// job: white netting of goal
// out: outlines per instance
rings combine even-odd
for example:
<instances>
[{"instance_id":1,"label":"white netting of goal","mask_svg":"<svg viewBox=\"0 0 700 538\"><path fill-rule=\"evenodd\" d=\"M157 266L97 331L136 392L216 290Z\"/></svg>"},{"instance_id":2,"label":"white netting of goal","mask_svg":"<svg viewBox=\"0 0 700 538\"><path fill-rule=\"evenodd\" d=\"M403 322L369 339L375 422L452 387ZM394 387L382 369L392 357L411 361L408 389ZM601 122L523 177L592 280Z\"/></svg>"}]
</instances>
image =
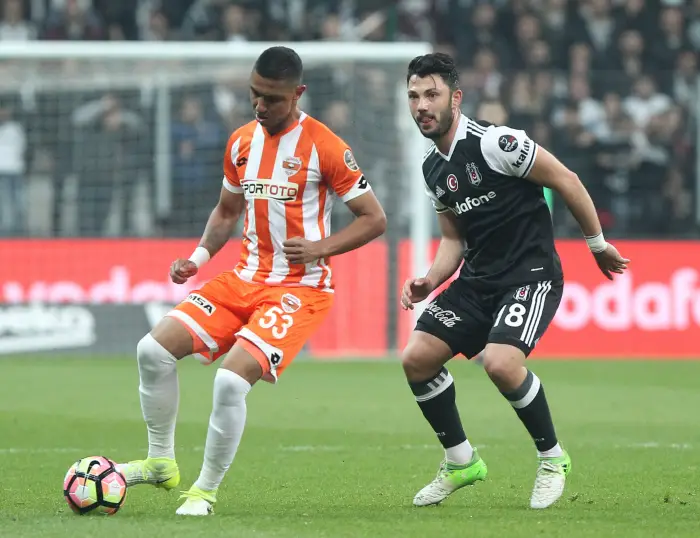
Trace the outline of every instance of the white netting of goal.
<instances>
[{"instance_id":1,"label":"white netting of goal","mask_svg":"<svg viewBox=\"0 0 700 538\"><path fill-rule=\"evenodd\" d=\"M134 43L0 43L0 100L22 123L26 137L29 211L18 234L55 237L154 236L198 237L218 194L223 150L229 133L252 118L248 94L248 76L256 56L270 44ZM427 44L293 43L305 64L306 93L302 100L304 111L326 123L350 144L388 212L395 232L408 237L418 206L411 203L412 178L420 179L418 156L426 145L410 122L405 101L405 68L412 57L430 51ZM340 208L336 217L340 225L347 218Z\"/></svg>"}]
</instances>

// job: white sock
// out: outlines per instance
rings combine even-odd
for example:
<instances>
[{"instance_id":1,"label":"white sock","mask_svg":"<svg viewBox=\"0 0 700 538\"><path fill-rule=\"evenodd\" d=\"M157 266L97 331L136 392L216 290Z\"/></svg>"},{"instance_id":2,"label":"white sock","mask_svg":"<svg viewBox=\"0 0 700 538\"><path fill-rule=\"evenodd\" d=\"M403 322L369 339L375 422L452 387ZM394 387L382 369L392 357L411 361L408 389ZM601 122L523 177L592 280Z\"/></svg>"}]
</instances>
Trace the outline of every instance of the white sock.
<instances>
[{"instance_id":1,"label":"white sock","mask_svg":"<svg viewBox=\"0 0 700 538\"><path fill-rule=\"evenodd\" d=\"M179 391L177 371L176 366L177 360L148 333L139 343L137 347L137 357L140 379L139 389L142 412L148 428L149 458L175 458L174 445L175 426L179 401Z\"/></svg>"},{"instance_id":2,"label":"white sock","mask_svg":"<svg viewBox=\"0 0 700 538\"><path fill-rule=\"evenodd\" d=\"M554 447L546 451L538 451L538 458L554 458L563 456L563 451L558 442Z\"/></svg>"},{"instance_id":3,"label":"white sock","mask_svg":"<svg viewBox=\"0 0 700 538\"><path fill-rule=\"evenodd\" d=\"M465 441L453 447L445 449L445 457L447 462L460 465L464 465L470 462L473 456L473 448L467 439Z\"/></svg>"},{"instance_id":4,"label":"white sock","mask_svg":"<svg viewBox=\"0 0 700 538\"><path fill-rule=\"evenodd\" d=\"M246 402L246 397L251 388L250 384L240 376L225 368L219 368L214 381L213 402L213 408L210 418L204 454L204 462L199 476L194 485L199 488L208 491L216 490L222 481L234 458L242 436L245 424L247 411Z\"/></svg>"}]
</instances>

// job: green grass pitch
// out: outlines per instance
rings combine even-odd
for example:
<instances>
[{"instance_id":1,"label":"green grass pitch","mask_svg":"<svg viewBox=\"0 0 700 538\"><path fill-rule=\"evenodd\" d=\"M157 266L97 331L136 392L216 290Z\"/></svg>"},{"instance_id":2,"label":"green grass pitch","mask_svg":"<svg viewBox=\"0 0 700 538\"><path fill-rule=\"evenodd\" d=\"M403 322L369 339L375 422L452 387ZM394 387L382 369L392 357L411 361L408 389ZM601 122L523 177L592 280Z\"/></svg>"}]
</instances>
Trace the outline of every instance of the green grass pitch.
<instances>
[{"instance_id":1,"label":"green grass pitch","mask_svg":"<svg viewBox=\"0 0 700 538\"><path fill-rule=\"evenodd\" d=\"M459 491L441 506L415 510L410 503L415 492L432 478L443 453L414 402L397 362L296 362L276 388L262 383L249 396L248 423L239 454L221 488L215 516L201 519L176 519L177 495L143 486L130 489L123 510L112 518L78 517L68 510L61 493L62 479L71 463L82 456L103 455L121 461L145 456L146 436L138 402L136 365L132 359L0 359L0 536L17 538L78 536L169 537L460 537L665 537L700 536L700 389L700 362L530 362L544 382L560 436L574 461L565 496L552 510L530 511L528 502L536 465L534 448L516 416L478 368L463 362L452 364L462 416L468 436L479 448L491 471L487 482ZM214 367L203 368L190 359L180 366L181 402L176 442L184 487L188 487L199 472L209 412Z\"/></svg>"}]
</instances>

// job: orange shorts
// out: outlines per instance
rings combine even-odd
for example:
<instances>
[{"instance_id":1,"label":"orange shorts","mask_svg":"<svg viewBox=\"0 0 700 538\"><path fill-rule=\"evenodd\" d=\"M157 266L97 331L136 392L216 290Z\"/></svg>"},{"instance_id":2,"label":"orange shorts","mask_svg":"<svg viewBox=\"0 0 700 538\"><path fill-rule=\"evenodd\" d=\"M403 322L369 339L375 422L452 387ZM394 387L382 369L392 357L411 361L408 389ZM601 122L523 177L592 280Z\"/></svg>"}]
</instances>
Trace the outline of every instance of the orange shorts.
<instances>
[{"instance_id":1,"label":"orange shorts","mask_svg":"<svg viewBox=\"0 0 700 538\"><path fill-rule=\"evenodd\" d=\"M180 321L188 330L194 339L194 355L205 364L209 364L229 351L237 341L259 362L263 369L263 379L273 383L301 350L310 336L315 332L327 315L333 303L333 294L313 288L271 286L245 282L231 270L218 275L201 288L190 293L188 297L167 315Z\"/></svg>"}]
</instances>

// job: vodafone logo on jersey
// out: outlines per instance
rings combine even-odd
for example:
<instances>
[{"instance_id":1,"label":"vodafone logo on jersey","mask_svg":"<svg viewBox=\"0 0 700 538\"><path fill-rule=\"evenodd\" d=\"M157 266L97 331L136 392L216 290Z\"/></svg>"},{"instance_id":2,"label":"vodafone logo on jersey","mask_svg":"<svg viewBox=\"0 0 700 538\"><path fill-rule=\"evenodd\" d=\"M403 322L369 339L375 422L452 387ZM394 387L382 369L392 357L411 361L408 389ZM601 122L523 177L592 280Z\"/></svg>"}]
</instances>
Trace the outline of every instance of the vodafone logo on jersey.
<instances>
[{"instance_id":1,"label":"vodafone logo on jersey","mask_svg":"<svg viewBox=\"0 0 700 538\"><path fill-rule=\"evenodd\" d=\"M243 180L241 184L246 199L269 199L281 201L292 201L296 199L300 188L295 183L279 182L268 180Z\"/></svg>"},{"instance_id":2,"label":"vodafone logo on jersey","mask_svg":"<svg viewBox=\"0 0 700 538\"><path fill-rule=\"evenodd\" d=\"M490 203L494 199L496 198L496 193L493 191L489 191L488 193L474 198L468 197L465 198L464 202L456 203L454 209L453 207L453 212L458 215L468 212L482 205Z\"/></svg>"}]
</instances>

